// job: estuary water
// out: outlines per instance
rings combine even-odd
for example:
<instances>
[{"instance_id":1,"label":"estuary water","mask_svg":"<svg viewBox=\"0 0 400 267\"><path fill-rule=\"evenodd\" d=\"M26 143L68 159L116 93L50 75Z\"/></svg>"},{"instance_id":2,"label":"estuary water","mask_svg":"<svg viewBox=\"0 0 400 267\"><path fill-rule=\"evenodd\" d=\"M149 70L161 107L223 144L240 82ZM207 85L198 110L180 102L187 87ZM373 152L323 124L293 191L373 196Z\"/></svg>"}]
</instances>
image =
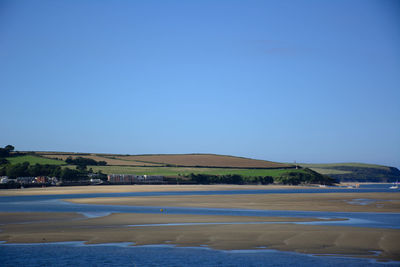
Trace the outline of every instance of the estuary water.
<instances>
[{"instance_id":1,"label":"estuary water","mask_svg":"<svg viewBox=\"0 0 400 267\"><path fill-rule=\"evenodd\" d=\"M81 242L63 242L65 243L41 244L0 244L0 266L291 266L400 266L400 262L391 262L381 263L373 260L332 256L319 256L277 251L264 249L256 250L226 251L214 250L206 248L180 248L169 246L131 246L125 243L115 244L85 245ZM91 194L57 195L8 197L0 197L0 212L78 212L90 217L96 217L105 216L111 213L159 213L161 208L167 213L176 214L255 216L298 217L315 217L327 219L345 219L341 221L303 222L295 222L300 224L341 225L363 227L386 228L400 229L400 213L333 212L295 211L196 208L186 207L143 207L109 205L100 205L78 204L62 201L62 199L93 197L140 196L234 194L268 194L291 193L331 193L336 192L351 193L355 200L355 205L361 205L366 201L357 197L357 193L376 192L400 192L388 189L390 185L370 185L355 189L340 189L336 188L308 189L241 190L227 191L201 191L125 193Z\"/></svg>"},{"instance_id":2,"label":"estuary water","mask_svg":"<svg viewBox=\"0 0 400 267\"><path fill-rule=\"evenodd\" d=\"M24 266L58 266L62 267L79 266L116 266L120 267L127 266L186 266L190 267L211 266L225 267L230 266L297 266L301 267L318 266L325 267L348 266L356 267L377 266L400 266L400 262L378 262L374 260L345 257L308 255L290 252L281 252L273 250L251 250L229 251L214 250L206 248L180 248L166 245L130 246L126 243L91 245L85 245L81 242L65 242L49 244L28 244L18 245L0 244L1 266L7 267Z\"/></svg>"},{"instance_id":3,"label":"estuary water","mask_svg":"<svg viewBox=\"0 0 400 267\"><path fill-rule=\"evenodd\" d=\"M355 212L336 212L314 211L295 211L235 209L179 207L169 207L155 206L149 207L139 206L105 205L79 204L62 201L62 199L84 198L97 197L146 196L181 195L224 195L247 194L271 194L294 193L326 193L339 192L352 194L354 197L355 204L363 204L366 200L357 198L357 193L376 192L395 192L389 188L390 184L371 184L369 185L364 185L359 189L320 188L312 189L280 189L258 190L203 191L154 192L109 193L81 194L47 195L29 196L14 196L0 197L0 212L77 212L85 215L88 217L96 217L103 216L113 213L159 213L162 208L164 213L177 214L210 215L233 216L263 216L286 217L313 217L329 219L346 219L341 221L327 221L300 223L298 224L333 225L400 229L400 213Z\"/></svg>"},{"instance_id":4,"label":"estuary water","mask_svg":"<svg viewBox=\"0 0 400 267\"><path fill-rule=\"evenodd\" d=\"M373 193L396 192L400 192L400 189L388 189L392 184L366 184L359 187L361 188L353 188L330 186L323 188L302 188L276 189L232 190L198 191L177 191L143 192L134 192L112 193L98 193L76 194L39 195L33 196L28 195L26 196L0 196L0 202L20 201L29 200L40 200L65 199L99 197L113 197L156 196L203 195L224 195L247 194L284 194L307 193Z\"/></svg>"}]
</instances>

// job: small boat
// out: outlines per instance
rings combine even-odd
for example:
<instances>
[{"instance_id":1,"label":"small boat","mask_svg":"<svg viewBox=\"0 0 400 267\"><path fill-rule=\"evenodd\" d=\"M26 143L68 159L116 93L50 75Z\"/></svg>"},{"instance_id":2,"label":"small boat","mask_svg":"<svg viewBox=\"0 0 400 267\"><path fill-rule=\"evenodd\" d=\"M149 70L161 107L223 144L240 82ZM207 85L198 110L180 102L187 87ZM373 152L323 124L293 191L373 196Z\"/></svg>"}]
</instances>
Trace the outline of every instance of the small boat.
<instances>
[{"instance_id":1,"label":"small boat","mask_svg":"<svg viewBox=\"0 0 400 267\"><path fill-rule=\"evenodd\" d=\"M390 187L388 188L391 189L398 189L398 181L395 182L397 183L392 183L394 184Z\"/></svg>"}]
</instances>

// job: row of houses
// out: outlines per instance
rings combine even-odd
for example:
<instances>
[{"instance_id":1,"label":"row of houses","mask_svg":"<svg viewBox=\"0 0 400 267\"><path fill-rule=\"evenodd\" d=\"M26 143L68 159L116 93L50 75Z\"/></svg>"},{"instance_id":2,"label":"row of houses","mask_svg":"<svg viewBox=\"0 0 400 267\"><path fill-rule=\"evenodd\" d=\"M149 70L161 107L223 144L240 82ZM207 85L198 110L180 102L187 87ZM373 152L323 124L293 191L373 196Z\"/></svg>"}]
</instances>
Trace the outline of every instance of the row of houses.
<instances>
[{"instance_id":1,"label":"row of houses","mask_svg":"<svg viewBox=\"0 0 400 267\"><path fill-rule=\"evenodd\" d=\"M109 183L118 184L136 184L140 183L145 184L154 184L163 183L164 179L164 177L163 176L145 175L141 175L121 174L112 174L108 175L108 181Z\"/></svg>"},{"instance_id":2,"label":"row of houses","mask_svg":"<svg viewBox=\"0 0 400 267\"><path fill-rule=\"evenodd\" d=\"M38 176L36 177L18 177L15 179L11 179L7 176L1 176L0 179L0 184L5 184L15 182L13 183L18 183L22 185L35 184L49 184L56 185L59 181L57 177Z\"/></svg>"},{"instance_id":3,"label":"row of houses","mask_svg":"<svg viewBox=\"0 0 400 267\"><path fill-rule=\"evenodd\" d=\"M164 176L144 175L118 174L111 174L107 176L109 184L160 184L164 182ZM61 179L54 177L41 176L33 177L18 177L15 179L11 179L6 176L0 176L0 184L17 183L23 186L26 185L57 185L61 183L61 182L65 183L67 181L61 181ZM89 181L76 181L73 183L78 183L103 184L102 180L98 178L96 174L88 174Z\"/></svg>"}]
</instances>

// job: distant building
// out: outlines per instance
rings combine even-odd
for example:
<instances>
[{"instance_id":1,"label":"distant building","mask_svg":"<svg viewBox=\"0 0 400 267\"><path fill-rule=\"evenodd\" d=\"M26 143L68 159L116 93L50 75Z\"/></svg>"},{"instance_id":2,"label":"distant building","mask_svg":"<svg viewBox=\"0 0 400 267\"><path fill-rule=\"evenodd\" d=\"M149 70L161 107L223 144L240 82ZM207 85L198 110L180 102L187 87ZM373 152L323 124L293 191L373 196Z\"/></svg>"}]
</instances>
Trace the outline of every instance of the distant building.
<instances>
[{"instance_id":1,"label":"distant building","mask_svg":"<svg viewBox=\"0 0 400 267\"><path fill-rule=\"evenodd\" d=\"M107 176L109 182L111 183L115 183L130 184L134 183L136 178L136 175L120 174L112 174Z\"/></svg>"},{"instance_id":2,"label":"distant building","mask_svg":"<svg viewBox=\"0 0 400 267\"><path fill-rule=\"evenodd\" d=\"M155 176L147 175L143 175L144 177L144 182L147 183L162 183L163 181L163 176Z\"/></svg>"},{"instance_id":3,"label":"distant building","mask_svg":"<svg viewBox=\"0 0 400 267\"><path fill-rule=\"evenodd\" d=\"M159 176L141 175L120 174L111 174L109 175L108 176L108 182L113 183L126 184L130 184L155 183L162 183L163 181L163 176Z\"/></svg>"},{"instance_id":4,"label":"distant building","mask_svg":"<svg viewBox=\"0 0 400 267\"><path fill-rule=\"evenodd\" d=\"M17 180L16 178L17 183L19 183L23 185L26 184L30 184L34 183L36 177L17 177Z\"/></svg>"},{"instance_id":5,"label":"distant building","mask_svg":"<svg viewBox=\"0 0 400 267\"><path fill-rule=\"evenodd\" d=\"M11 180L7 177L9 176L1 176L0 178L0 182L1 184L5 184L9 182Z\"/></svg>"},{"instance_id":6,"label":"distant building","mask_svg":"<svg viewBox=\"0 0 400 267\"><path fill-rule=\"evenodd\" d=\"M53 185L57 185L58 182L59 184L59 179L56 177L48 177L49 184L50 183Z\"/></svg>"},{"instance_id":7,"label":"distant building","mask_svg":"<svg viewBox=\"0 0 400 267\"><path fill-rule=\"evenodd\" d=\"M49 181L48 177L44 176L40 176L36 177L34 182L40 184L45 184Z\"/></svg>"},{"instance_id":8,"label":"distant building","mask_svg":"<svg viewBox=\"0 0 400 267\"><path fill-rule=\"evenodd\" d=\"M100 179L94 178L91 178L90 181L91 184L101 184L104 182Z\"/></svg>"}]
</instances>

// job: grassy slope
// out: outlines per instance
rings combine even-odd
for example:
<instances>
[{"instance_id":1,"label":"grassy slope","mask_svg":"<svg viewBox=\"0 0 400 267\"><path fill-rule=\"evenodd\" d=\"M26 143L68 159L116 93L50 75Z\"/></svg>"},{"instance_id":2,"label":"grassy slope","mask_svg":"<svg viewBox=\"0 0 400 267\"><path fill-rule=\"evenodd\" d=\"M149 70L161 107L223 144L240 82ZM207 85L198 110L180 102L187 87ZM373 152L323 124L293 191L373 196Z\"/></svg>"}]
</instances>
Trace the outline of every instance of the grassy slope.
<instances>
[{"instance_id":1,"label":"grassy slope","mask_svg":"<svg viewBox=\"0 0 400 267\"><path fill-rule=\"evenodd\" d=\"M245 167L262 166L271 163L266 161L260 161L244 158L206 154L168 155L140 155L136 156L101 154L87 154L81 153L77 154L62 152L38 152L38 154L47 154L47 158L31 155L29 155L7 158L12 164L21 163L26 161L32 164L47 164L62 165L66 163L61 160L50 159L55 157L64 158L70 155L94 158L107 161L110 166L89 166L95 171L100 170L107 174L141 174L171 176L186 175L193 173L214 174L212 175L239 174L245 176L271 176L276 177L283 173L297 170L273 169L249 169ZM325 174L342 181L377 182L390 182L400 180L400 171L395 168L380 165L357 163L337 163L333 164L299 164L300 166L310 168L318 173ZM230 167L218 168L206 167L202 168L194 167L169 167L145 166L144 159L159 160L158 165L168 163L173 163L201 165L209 164L210 160L221 167L225 164L229 164L236 168L228 168ZM241 168L237 168L240 164L248 165ZM200 160L197 163L196 159Z\"/></svg>"},{"instance_id":2,"label":"grassy slope","mask_svg":"<svg viewBox=\"0 0 400 267\"><path fill-rule=\"evenodd\" d=\"M326 169L333 168L343 166L354 167L371 168L388 169L389 167L381 165L372 164L358 163L332 163L316 164L312 164L300 163L299 165L303 166L301 167L316 168L328 168Z\"/></svg>"},{"instance_id":3,"label":"grassy slope","mask_svg":"<svg viewBox=\"0 0 400 267\"><path fill-rule=\"evenodd\" d=\"M331 176L333 178L338 179L341 181L347 181L370 182L392 182L400 179L400 171L396 168L386 166L370 164L358 163L336 163L332 164L298 164L303 167L307 167L317 172Z\"/></svg>"},{"instance_id":4,"label":"grassy slope","mask_svg":"<svg viewBox=\"0 0 400 267\"><path fill-rule=\"evenodd\" d=\"M244 169L216 168L206 168L184 167L144 167L122 166L89 166L95 171L101 170L103 173L110 174L130 174L145 175L143 174L152 175L174 176L183 175L187 175L191 173L200 174L198 173L207 174L219 175L230 174L239 174L245 176L277 176L283 173L291 171L296 171L295 169ZM303 170L296 170L301 171Z\"/></svg>"},{"instance_id":5,"label":"grassy slope","mask_svg":"<svg viewBox=\"0 0 400 267\"><path fill-rule=\"evenodd\" d=\"M25 156L8 157L7 160L12 164L16 164L25 162L29 162L31 164L35 164L37 163L42 164L57 165L61 165L66 164L64 161L60 160L50 159L32 155L23 155Z\"/></svg>"},{"instance_id":6,"label":"grassy slope","mask_svg":"<svg viewBox=\"0 0 400 267\"><path fill-rule=\"evenodd\" d=\"M43 157L53 159L58 159L65 160L69 157L70 157L74 159L78 157L82 157L92 159L98 161L103 161L107 162L107 165L128 166L157 166L161 164L153 164L134 161L128 160L119 159L115 159L114 157L105 156L101 156L96 154L90 155L76 155L68 154L70 155L60 154L53 154L55 153L49 154L41 154L43 153L39 154Z\"/></svg>"},{"instance_id":7,"label":"grassy slope","mask_svg":"<svg viewBox=\"0 0 400 267\"><path fill-rule=\"evenodd\" d=\"M280 163L262 160L222 155L208 154L163 154L155 155L151 154L147 155L140 155L96 154L87 154L82 156L84 157L94 159L98 161L102 160L107 162L107 165L128 166L163 166L198 167L208 167L241 168L293 168L294 166L290 164ZM54 152L50 153L42 152L36 152L44 157L51 158L59 158L64 160L69 156L74 157L81 156L83 155L78 154L62 152Z\"/></svg>"},{"instance_id":8,"label":"grassy slope","mask_svg":"<svg viewBox=\"0 0 400 267\"><path fill-rule=\"evenodd\" d=\"M259 160L247 158L230 156L225 155L205 154L165 154L161 155L145 155L123 156L117 156L116 158L120 159L131 160L142 162L148 162L162 164L166 164L174 166L195 167L201 166L202 167L223 167L228 168L232 167L241 168L289 168L294 167L293 165L262 160Z\"/></svg>"}]
</instances>

